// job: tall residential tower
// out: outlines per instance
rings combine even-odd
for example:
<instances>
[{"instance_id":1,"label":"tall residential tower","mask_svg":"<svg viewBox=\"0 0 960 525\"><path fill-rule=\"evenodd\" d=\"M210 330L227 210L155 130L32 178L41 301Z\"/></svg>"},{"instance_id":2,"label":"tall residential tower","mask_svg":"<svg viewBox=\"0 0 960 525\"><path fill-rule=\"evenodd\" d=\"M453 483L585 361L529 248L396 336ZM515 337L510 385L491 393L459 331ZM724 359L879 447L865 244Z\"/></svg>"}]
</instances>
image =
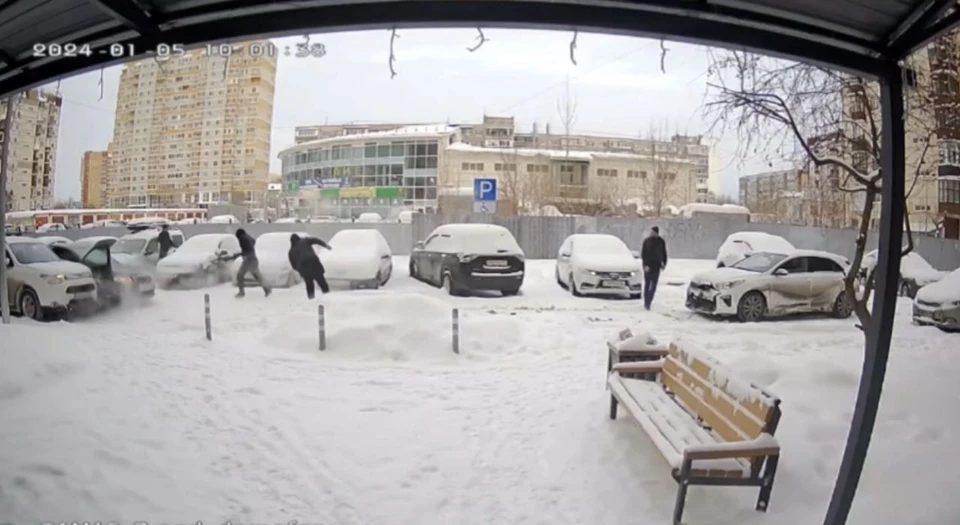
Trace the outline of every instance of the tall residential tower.
<instances>
[{"instance_id":1,"label":"tall residential tower","mask_svg":"<svg viewBox=\"0 0 960 525\"><path fill-rule=\"evenodd\" d=\"M7 211L24 211L51 208L54 198L55 166L62 99L57 95L34 89L21 94L12 125L10 156L7 172ZM0 148L7 138L3 136L3 125L7 116L6 101L1 101L0 106Z\"/></svg>"}]
</instances>

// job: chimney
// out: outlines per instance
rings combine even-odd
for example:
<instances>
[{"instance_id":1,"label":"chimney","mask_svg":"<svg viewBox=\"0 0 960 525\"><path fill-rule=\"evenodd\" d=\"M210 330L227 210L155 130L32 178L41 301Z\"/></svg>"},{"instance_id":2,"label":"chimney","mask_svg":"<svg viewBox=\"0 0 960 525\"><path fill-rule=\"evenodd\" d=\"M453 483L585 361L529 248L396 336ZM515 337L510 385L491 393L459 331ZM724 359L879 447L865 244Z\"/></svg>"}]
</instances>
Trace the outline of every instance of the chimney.
<instances>
[{"instance_id":1,"label":"chimney","mask_svg":"<svg viewBox=\"0 0 960 525\"><path fill-rule=\"evenodd\" d=\"M545 133L546 135L550 135L550 126L549 122L545 124Z\"/></svg>"}]
</instances>

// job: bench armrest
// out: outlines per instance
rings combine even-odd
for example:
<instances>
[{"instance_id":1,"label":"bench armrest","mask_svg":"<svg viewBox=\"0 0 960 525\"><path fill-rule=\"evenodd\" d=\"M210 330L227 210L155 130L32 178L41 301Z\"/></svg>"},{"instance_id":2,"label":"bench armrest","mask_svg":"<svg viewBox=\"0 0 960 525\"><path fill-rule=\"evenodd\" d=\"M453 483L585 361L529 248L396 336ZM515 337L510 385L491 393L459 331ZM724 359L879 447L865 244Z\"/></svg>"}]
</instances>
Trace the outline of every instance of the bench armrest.
<instances>
[{"instance_id":1,"label":"bench armrest","mask_svg":"<svg viewBox=\"0 0 960 525\"><path fill-rule=\"evenodd\" d=\"M683 460L721 459L732 458L751 458L771 456L778 456L780 452L780 447L776 439L768 433L762 433L758 438L749 441L727 442L713 444L691 445L683 451Z\"/></svg>"},{"instance_id":2,"label":"bench armrest","mask_svg":"<svg viewBox=\"0 0 960 525\"><path fill-rule=\"evenodd\" d=\"M641 361L625 362L616 364L612 367L612 371L622 374L647 373L660 372L664 363L664 359L659 359L654 361Z\"/></svg>"}]
</instances>

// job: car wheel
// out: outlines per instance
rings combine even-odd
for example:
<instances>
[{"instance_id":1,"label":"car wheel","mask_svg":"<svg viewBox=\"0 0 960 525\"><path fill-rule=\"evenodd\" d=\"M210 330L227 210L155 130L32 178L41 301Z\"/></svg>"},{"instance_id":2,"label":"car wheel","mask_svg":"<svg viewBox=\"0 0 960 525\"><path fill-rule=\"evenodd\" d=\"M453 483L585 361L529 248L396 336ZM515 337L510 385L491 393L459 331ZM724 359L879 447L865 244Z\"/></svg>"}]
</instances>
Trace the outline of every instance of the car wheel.
<instances>
[{"instance_id":1,"label":"car wheel","mask_svg":"<svg viewBox=\"0 0 960 525\"><path fill-rule=\"evenodd\" d=\"M845 290L836 298L832 312L833 316L839 319L845 319L850 317L853 312L853 304Z\"/></svg>"},{"instance_id":2,"label":"car wheel","mask_svg":"<svg viewBox=\"0 0 960 525\"><path fill-rule=\"evenodd\" d=\"M43 310L37 295L36 292L29 288L26 288L21 292L18 307L22 315L31 319L38 321L42 321L44 317Z\"/></svg>"},{"instance_id":3,"label":"car wheel","mask_svg":"<svg viewBox=\"0 0 960 525\"><path fill-rule=\"evenodd\" d=\"M717 266L717 268L724 268L726 266L723 262L719 262Z\"/></svg>"},{"instance_id":4,"label":"car wheel","mask_svg":"<svg viewBox=\"0 0 960 525\"><path fill-rule=\"evenodd\" d=\"M418 270L417 266L415 262L411 261L408 268L409 270L409 275L412 277L419 279L418 274L417 276Z\"/></svg>"},{"instance_id":5,"label":"car wheel","mask_svg":"<svg viewBox=\"0 0 960 525\"><path fill-rule=\"evenodd\" d=\"M561 288L565 288L566 287L562 281L560 277L559 270L559 268L555 268L555 278L557 283Z\"/></svg>"},{"instance_id":6,"label":"car wheel","mask_svg":"<svg viewBox=\"0 0 960 525\"><path fill-rule=\"evenodd\" d=\"M455 296L459 294L457 289L449 272L444 272L442 279L442 286L450 296Z\"/></svg>"},{"instance_id":7,"label":"car wheel","mask_svg":"<svg viewBox=\"0 0 960 525\"><path fill-rule=\"evenodd\" d=\"M744 295L738 303L737 313L737 317L740 322L756 322L763 318L767 310L766 300L762 294L753 290Z\"/></svg>"},{"instance_id":8,"label":"car wheel","mask_svg":"<svg viewBox=\"0 0 960 525\"><path fill-rule=\"evenodd\" d=\"M571 273L568 280L569 284L568 286L573 296L578 297L583 296L577 288L574 278L573 274Z\"/></svg>"}]
</instances>

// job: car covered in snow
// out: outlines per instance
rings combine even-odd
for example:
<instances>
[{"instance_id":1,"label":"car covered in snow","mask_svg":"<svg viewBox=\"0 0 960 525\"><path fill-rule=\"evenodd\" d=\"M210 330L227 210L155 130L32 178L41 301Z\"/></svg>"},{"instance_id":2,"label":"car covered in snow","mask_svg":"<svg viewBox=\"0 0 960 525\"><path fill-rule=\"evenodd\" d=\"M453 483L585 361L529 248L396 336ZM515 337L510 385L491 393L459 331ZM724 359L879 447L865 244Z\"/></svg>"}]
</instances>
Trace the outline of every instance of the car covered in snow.
<instances>
[{"instance_id":1,"label":"car covered in snow","mask_svg":"<svg viewBox=\"0 0 960 525\"><path fill-rule=\"evenodd\" d=\"M70 228L68 226L62 223L57 223L53 222L40 225L36 229L36 233L45 233L61 231L65 231Z\"/></svg>"},{"instance_id":2,"label":"car covered in snow","mask_svg":"<svg viewBox=\"0 0 960 525\"><path fill-rule=\"evenodd\" d=\"M129 268L113 262L110 247L116 239L107 237L99 239L85 239L71 244L50 246L53 252L63 260L82 264L90 269L97 285L99 303L102 308L116 306L128 299L145 299L153 296L156 288L153 278L148 274L135 268Z\"/></svg>"},{"instance_id":3,"label":"car covered in snow","mask_svg":"<svg viewBox=\"0 0 960 525\"><path fill-rule=\"evenodd\" d=\"M373 212L365 212L360 214L356 219L356 223L378 223L383 222L382 216L377 213Z\"/></svg>"},{"instance_id":4,"label":"car covered in snow","mask_svg":"<svg viewBox=\"0 0 960 525\"><path fill-rule=\"evenodd\" d=\"M639 252L631 251L621 239L613 235L589 233L591 234L573 234L566 238L559 249L555 265L556 281L563 287L567 288L574 296L589 295L625 295L635 299L640 298L643 286L642 264L639 258Z\"/></svg>"},{"instance_id":5,"label":"car covered in snow","mask_svg":"<svg viewBox=\"0 0 960 525\"><path fill-rule=\"evenodd\" d=\"M45 235L43 236L36 237L36 240L43 243L48 246L70 244L68 243L74 242L70 239L65 237L52 235Z\"/></svg>"},{"instance_id":6,"label":"car covered in snow","mask_svg":"<svg viewBox=\"0 0 960 525\"><path fill-rule=\"evenodd\" d=\"M696 312L710 315L735 317L742 322L752 322L768 317L798 313L825 312L840 318L848 318L853 312L853 302L845 291L844 279L849 267L845 258L835 254L819 251L797 250L790 254L756 252L728 267L719 268L694 275L687 288L686 307Z\"/></svg>"},{"instance_id":7,"label":"car covered in snow","mask_svg":"<svg viewBox=\"0 0 960 525\"><path fill-rule=\"evenodd\" d=\"M160 228L146 228L121 236L111 247L111 251L114 261L118 262L127 267L134 267L150 269L156 266L159 260L159 240ZM185 235L178 229L168 228L173 246L171 253L184 243Z\"/></svg>"},{"instance_id":8,"label":"car covered in snow","mask_svg":"<svg viewBox=\"0 0 960 525\"><path fill-rule=\"evenodd\" d=\"M320 253L320 258L324 266L326 280L332 286L348 286L352 288L378 288L387 282L392 274L392 250L383 235L377 229L345 229L339 231L330 238L328 243L333 250L325 250Z\"/></svg>"},{"instance_id":9,"label":"car covered in snow","mask_svg":"<svg viewBox=\"0 0 960 525\"><path fill-rule=\"evenodd\" d=\"M235 234L201 234L190 237L176 250L157 263L155 278L158 287L162 289L180 285L204 285L208 286L227 282L232 279L232 259L227 259L240 252L240 246Z\"/></svg>"},{"instance_id":10,"label":"car covered in snow","mask_svg":"<svg viewBox=\"0 0 960 525\"><path fill-rule=\"evenodd\" d=\"M913 309L913 321L920 325L933 325L945 331L960 331L960 269L957 269L936 282L925 285L917 291Z\"/></svg>"},{"instance_id":11,"label":"car covered in snow","mask_svg":"<svg viewBox=\"0 0 960 525\"><path fill-rule=\"evenodd\" d=\"M741 231L729 235L719 249L716 261L718 268L728 267L756 252L763 252L778 253L786 255L791 253L797 249L788 241L781 237L763 232L753 231Z\"/></svg>"},{"instance_id":12,"label":"car covered in snow","mask_svg":"<svg viewBox=\"0 0 960 525\"><path fill-rule=\"evenodd\" d=\"M416 242L408 263L410 275L419 280L445 288L450 295L456 295L473 290L498 290L504 295L516 295L522 286L525 273L525 255L510 231L500 225L484 224L462 224L456 223L439 226L430 233L425 240Z\"/></svg>"},{"instance_id":13,"label":"car covered in snow","mask_svg":"<svg viewBox=\"0 0 960 525\"><path fill-rule=\"evenodd\" d=\"M938 281L945 277L949 272L935 269L918 253L912 251L901 257L900 270L900 277L898 289L899 295L907 297L914 298L918 290L927 285ZM860 271L860 278L872 278L878 261L878 250L874 250L864 255Z\"/></svg>"},{"instance_id":14,"label":"car covered in snow","mask_svg":"<svg viewBox=\"0 0 960 525\"><path fill-rule=\"evenodd\" d=\"M104 243L108 248L113 246L118 239L112 236L92 236L88 237L84 237L66 244L75 249L82 250L86 250L98 243Z\"/></svg>"},{"instance_id":15,"label":"car covered in snow","mask_svg":"<svg viewBox=\"0 0 960 525\"><path fill-rule=\"evenodd\" d=\"M290 248L290 236L295 233L302 238L310 235L303 232L267 232L257 237L255 247L259 264L259 270L267 286L274 288L280 288L293 286L301 282L300 274L291 267L288 257L288 252ZM232 274L235 283L242 263L242 258L237 258L232 265ZM258 286L255 278L252 274L247 273L244 280L244 286Z\"/></svg>"},{"instance_id":16,"label":"car covered in snow","mask_svg":"<svg viewBox=\"0 0 960 525\"><path fill-rule=\"evenodd\" d=\"M7 239L4 252L8 297L12 310L32 319L39 320L59 317L74 311L84 312L96 308L98 295L96 283L90 269L79 263L61 260L47 245L32 238L17 237Z\"/></svg>"}]
</instances>

